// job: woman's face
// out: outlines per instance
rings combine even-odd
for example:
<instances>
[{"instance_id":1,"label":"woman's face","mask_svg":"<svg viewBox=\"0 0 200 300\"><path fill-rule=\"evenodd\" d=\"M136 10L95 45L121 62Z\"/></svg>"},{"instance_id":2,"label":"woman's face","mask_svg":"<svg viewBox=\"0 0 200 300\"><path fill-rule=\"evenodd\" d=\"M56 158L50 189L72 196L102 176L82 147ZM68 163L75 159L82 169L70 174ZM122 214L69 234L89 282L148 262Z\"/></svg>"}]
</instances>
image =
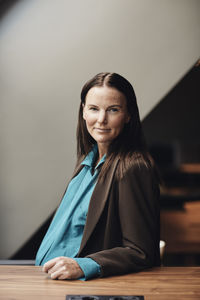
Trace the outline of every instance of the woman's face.
<instances>
[{"instance_id":1,"label":"woman's face","mask_svg":"<svg viewBox=\"0 0 200 300\"><path fill-rule=\"evenodd\" d=\"M113 140L120 134L124 127L125 123L128 123L130 118L127 109L126 99L124 95L116 89L110 87L104 86L102 87L93 87L88 91L83 109L83 117L86 122L87 129L90 134L97 143L99 148L106 153L108 147Z\"/></svg>"}]
</instances>

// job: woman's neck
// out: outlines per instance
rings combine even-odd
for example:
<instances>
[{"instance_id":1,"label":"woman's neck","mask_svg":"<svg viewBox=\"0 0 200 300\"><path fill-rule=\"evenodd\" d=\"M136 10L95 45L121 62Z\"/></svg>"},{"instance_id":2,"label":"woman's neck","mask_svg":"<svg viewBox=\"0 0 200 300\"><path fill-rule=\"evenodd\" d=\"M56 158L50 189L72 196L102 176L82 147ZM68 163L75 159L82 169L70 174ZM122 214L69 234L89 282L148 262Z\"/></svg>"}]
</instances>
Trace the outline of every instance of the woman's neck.
<instances>
[{"instance_id":1,"label":"woman's neck","mask_svg":"<svg viewBox=\"0 0 200 300\"><path fill-rule=\"evenodd\" d=\"M100 145L102 144L98 145L98 157L97 162L98 160L98 163L107 152L108 148L107 144L106 146L104 145Z\"/></svg>"}]
</instances>

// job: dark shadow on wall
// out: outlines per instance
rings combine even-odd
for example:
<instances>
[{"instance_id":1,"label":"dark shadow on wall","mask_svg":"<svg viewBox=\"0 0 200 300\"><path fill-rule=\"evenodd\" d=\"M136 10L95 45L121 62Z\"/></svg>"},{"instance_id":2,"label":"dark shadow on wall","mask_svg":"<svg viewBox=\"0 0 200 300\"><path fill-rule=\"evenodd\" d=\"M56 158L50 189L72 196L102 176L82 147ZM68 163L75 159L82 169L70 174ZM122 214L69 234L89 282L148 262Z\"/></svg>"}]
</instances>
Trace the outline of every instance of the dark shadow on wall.
<instances>
[{"instance_id":1,"label":"dark shadow on wall","mask_svg":"<svg viewBox=\"0 0 200 300\"><path fill-rule=\"evenodd\" d=\"M16 3L20 1L18 0L0 0L0 22L1 20L4 16L5 16L8 11L9 13L9 10L13 8L15 4L18 4Z\"/></svg>"},{"instance_id":2,"label":"dark shadow on wall","mask_svg":"<svg viewBox=\"0 0 200 300\"><path fill-rule=\"evenodd\" d=\"M31 260L35 259L36 254L39 247L48 228L50 224L55 212L42 224L42 225L30 238L13 256L8 259L17 260Z\"/></svg>"},{"instance_id":3,"label":"dark shadow on wall","mask_svg":"<svg viewBox=\"0 0 200 300\"><path fill-rule=\"evenodd\" d=\"M200 66L194 66L186 75L175 87L157 106L144 120L142 125L149 149L161 171L165 183L167 187L189 187L193 188L192 194L190 194L190 199L195 200L200 199L200 192L198 186L200 189L200 172L198 171L200 167L200 91L199 87L200 77Z\"/></svg>"},{"instance_id":4,"label":"dark shadow on wall","mask_svg":"<svg viewBox=\"0 0 200 300\"><path fill-rule=\"evenodd\" d=\"M188 73L175 87L156 107L143 121L143 127L146 139L149 146L153 146L154 144L167 145L176 147L176 145L181 144L189 147L188 151L195 145L200 144L200 136L199 132L200 126L200 90L199 86L200 78L200 67L194 66ZM194 147L192 151L196 156L200 152L194 153ZM187 159L190 160L194 160L194 156Z\"/></svg>"}]
</instances>

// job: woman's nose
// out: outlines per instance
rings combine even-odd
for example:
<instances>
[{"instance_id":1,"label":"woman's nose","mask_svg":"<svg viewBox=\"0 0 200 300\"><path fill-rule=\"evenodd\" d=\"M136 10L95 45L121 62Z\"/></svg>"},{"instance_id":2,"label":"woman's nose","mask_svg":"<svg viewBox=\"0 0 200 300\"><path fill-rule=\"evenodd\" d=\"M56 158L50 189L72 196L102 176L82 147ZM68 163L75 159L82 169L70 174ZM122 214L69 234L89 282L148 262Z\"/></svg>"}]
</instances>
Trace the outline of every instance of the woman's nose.
<instances>
[{"instance_id":1,"label":"woman's nose","mask_svg":"<svg viewBox=\"0 0 200 300\"><path fill-rule=\"evenodd\" d=\"M98 121L97 119L98 123L106 123L107 122L107 118L106 111L100 111L98 115Z\"/></svg>"}]
</instances>

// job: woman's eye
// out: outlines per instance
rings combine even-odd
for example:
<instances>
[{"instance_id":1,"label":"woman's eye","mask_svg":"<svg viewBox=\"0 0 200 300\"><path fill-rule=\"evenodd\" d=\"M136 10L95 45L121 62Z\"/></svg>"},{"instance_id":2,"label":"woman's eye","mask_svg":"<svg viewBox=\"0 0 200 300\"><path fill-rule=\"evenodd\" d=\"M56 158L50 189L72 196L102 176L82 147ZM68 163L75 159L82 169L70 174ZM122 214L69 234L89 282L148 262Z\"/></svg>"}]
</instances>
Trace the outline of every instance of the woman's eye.
<instances>
[{"instance_id":1,"label":"woman's eye","mask_svg":"<svg viewBox=\"0 0 200 300\"><path fill-rule=\"evenodd\" d=\"M112 112L118 112L118 109L116 108L110 108L109 111Z\"/></svg>"},{"instance_id":2,"label":"woman's eye","mask_svg":"<svg viewBox=\"0 0 200 300\"><path fill-rule=\"evenodd\" d=\"M93 107L90 107L89 110L93 111L97 111L97 108Z\"/></svg>"}]
</instances>

